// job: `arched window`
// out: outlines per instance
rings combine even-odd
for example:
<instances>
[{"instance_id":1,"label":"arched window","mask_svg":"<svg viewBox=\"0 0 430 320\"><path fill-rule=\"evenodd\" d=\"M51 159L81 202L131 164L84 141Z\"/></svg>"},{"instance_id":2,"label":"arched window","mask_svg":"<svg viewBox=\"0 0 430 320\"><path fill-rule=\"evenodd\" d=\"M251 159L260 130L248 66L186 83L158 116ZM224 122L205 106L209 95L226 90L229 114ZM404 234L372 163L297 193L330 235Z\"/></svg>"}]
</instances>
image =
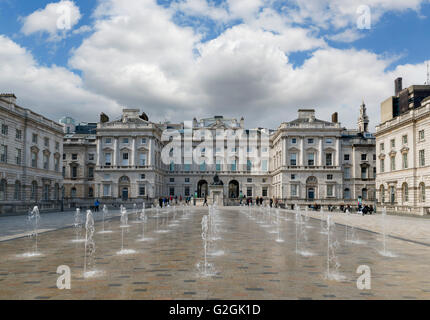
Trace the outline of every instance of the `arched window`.
<instances>
[{"instance_id":1,"label":"arched window","mask_svg":"<svg viewBox=\"0 0 430 320\"><path fill-rule=\"evenodd\" d=\"M425 184L422 182L420 185L420 189L419 187L420 193L420 200L421 202L425 202L426 200L426 195Z\"/></svg>"},{"instance_id":2,"label":"arched window","mask_svg":"<svg viewBox=\"0 0 430 320\"><path fill-rule=\"evenodd\" d=\"M5 201L6 199L7 182L5 179L2 179L0 182L0 201Z\"/></svg>"},{"instance_id":3,"label":"arched window","mask_svg":"<svg viewBox=\"0 0 430 320\"><path fill-rule=\"evenodd\" d=\"M21 200L21 183L19 181L15 181L14 196L14 200Z\"/></svg>"},{"instance_id":4,"label":"arched window","mask_svg":"<svg viewBox=\"0 0 430 320\"><path fill-rule=\"evenodd\" d=\"M408 202L409 200L409 195L408 184L406 183L404 183L402 187L403 200L404 202Z\"/></svg>"},{"instance_id":5,"label":"arched window","mask_svg":"<svg viewBox=\"0 0 430 320\"><path fill-rule=\"evenodd\" d=\"M36 181L34 181L32 182L31 193L31 198L32 200L36 200L37 202L37 192L38 186Z\"/></svg>"}]
</instances>

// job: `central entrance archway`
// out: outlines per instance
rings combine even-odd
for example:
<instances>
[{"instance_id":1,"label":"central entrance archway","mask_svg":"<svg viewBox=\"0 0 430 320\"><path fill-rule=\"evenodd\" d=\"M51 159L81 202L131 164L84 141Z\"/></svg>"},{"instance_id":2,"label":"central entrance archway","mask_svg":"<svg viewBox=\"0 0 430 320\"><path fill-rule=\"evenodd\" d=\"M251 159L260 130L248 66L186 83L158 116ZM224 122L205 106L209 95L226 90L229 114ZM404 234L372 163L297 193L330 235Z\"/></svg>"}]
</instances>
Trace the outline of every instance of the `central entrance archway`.
<instances>
[{"instance_id":1,"label":"central entrance archway","mask_svg":"<svg viewBox=\"0 0 430 320\"><path fill-rule=\"evenodd\" d=\"M233 181L230 181L228 191L229 189L229 193L228 195L229 197L234 199L239 197L239 182L235 180L231 180Z\"/></svg>"},{"instance_id":2,"label":"central entrance archway","mask_svg":"<svg viewBox=\"0 0 430 320\"><path fill-rule=\"evenodd\" d=\"M119 195L118 196L123 200L121 201L126 201L129 199L130 195L130 181L129 177L125 176L122 176L119 180L119 186L118 190Z\"/></svg>"},{"instance_id":3,"label":"central entrance archway","mask_svg":"<svg viewBox=\"0 0 430 320\"><path fill-rule=\"evenodd\" d=\"M206 180L201 180L198 182L197 189L197 197L200 198L204 198L208 193L208 184Z\"/></svg>"}]
</instances>

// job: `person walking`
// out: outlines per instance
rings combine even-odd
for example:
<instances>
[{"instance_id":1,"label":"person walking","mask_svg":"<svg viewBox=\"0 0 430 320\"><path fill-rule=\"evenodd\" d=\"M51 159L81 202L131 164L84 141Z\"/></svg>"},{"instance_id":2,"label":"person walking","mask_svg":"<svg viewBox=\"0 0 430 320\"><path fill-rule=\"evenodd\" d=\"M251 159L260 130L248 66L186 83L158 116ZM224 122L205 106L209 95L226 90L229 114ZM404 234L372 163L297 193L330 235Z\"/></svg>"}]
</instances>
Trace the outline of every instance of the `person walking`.
<instances>
[{"instance_id":1,"label":"person walking","mask_svg":"<svg viewBox=\"0 0 430 320\"><path fill-rule=\"evenodd\" d=\"M208 206L207 200L207 196L205 194L204 201L204 205L203 203L204 206Z\"/></svg>"},{"instance_id":2,"label":"person walking","mask_svg":"<svg viewBox=\"0 0 430 320\"><path fill-rule=\"evenodd\" d=\"M95 212L98 212L99 210L100 203L99 202L97 198L94 204L95 208Z\"/></svg>"}]
</instances>

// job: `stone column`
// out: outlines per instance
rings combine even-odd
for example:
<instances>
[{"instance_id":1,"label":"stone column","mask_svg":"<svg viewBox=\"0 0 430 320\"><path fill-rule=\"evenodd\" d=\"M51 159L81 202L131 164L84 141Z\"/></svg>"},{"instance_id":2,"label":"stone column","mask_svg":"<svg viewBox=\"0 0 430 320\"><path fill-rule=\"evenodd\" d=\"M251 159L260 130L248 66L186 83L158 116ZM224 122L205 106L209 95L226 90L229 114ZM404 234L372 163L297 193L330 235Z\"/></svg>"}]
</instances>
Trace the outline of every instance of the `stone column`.
<instances>
[{"instance_id":1,"label":"stone column","mask_svg":"<svg viewBox=\"0 0 430 320\"><path fill-rule=\"evenodd\" d=\"M154 144L154 140L151 136L151 138L149 138L149 153L147 158L148 164L148 166L151 166L156 165L153 160L154 160L155 151Z\"/></svg>"},{"instance_id":2,"label":"stone column","mask_svg":"<svg viewBox=\"0 0 430 320\"><path fill-rule=\"evenodd\" d=\"M304 136L300 137L301 140L300 141L300 159L299 164L300 166L304 166L305 157L304 146Z\"/></svg>"},{"instance_id":3,"label":"stone column","mask_svg":"<svg viewBox=\"0 0 430 320\"><path fill-rule=\"evenodd\" d=\"M283 160L283 166L287 166L288 164L288 158L287 160L288 154L288 146L287 139L288 141L287 137L284 137L283 150L284 159Z\"/></svg>"},{"instance_id":4,"label":"stone column","mask_svg":"<svg viewBox=\"0 0 430 320\"><path fill-rule=\"evenodd\" d=\"M319 141L318 154L318 166L322 166L324 165L323 160L323 137L319 137Z\"/></svg>"},{"instance_id":5,"label":"stone column","mask_svg":"<svg viewBox=\"0 0 430 320\"><path fill-rule=\"evenodd\" d=\"M131 161L130 166L137 166L136 157L136 137L133 137L132 142L132 148Z\"/></svg>"},{"instance_id":6,"label":"stone column","mask_svg":"<svg viewBox=\"0 0 430 320\"><path fill-rule=\"evenodd\" d=\"M341 150L340 140L339 136L336 140L336 149L335 164L336 166L340 166L341 160L340 162Z\"/></svg>"},{"instance_id":7,"label":"stone column","mask_svg":"<svg viewBox=\"0 0 430 320\"><path fill-rule=\"evenodd\" d=\"M114 166L118 166L119 165L118 160L119 162L119 156L118 158L119 151L118 138L116 138L118 137L114 138L114 149L113 160L113 164Z\"/></svg>"},{"instance_id":8,"label":"stone column","mask_svg":"<svg viewBox=\"0 0 430 320\"><path fill-rule=\"evenodd\" d=\"M102 138L100 138L96 140L97 142L97 152L96 165L99 166L101 165L101 159L102 147L101 149L102 145Z\"/></svg>"}]
</instances>

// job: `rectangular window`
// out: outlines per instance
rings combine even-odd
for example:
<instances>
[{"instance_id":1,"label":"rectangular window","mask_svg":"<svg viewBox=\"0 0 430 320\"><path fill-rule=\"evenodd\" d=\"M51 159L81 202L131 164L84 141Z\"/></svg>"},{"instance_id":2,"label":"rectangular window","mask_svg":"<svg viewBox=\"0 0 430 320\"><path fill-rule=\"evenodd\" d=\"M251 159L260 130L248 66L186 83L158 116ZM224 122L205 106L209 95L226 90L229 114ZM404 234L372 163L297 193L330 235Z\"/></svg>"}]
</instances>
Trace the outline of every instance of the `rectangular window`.
<instances>
[{"instance_id":1,"label":"rectangular window","mask_svg":"<svg viewBox=\"0 0 430 320\"><path fill-rule=\"evenodd\" d=\"M361 160L363 161L367 161L367 154L361 154Z\"/></svg>"},{"instance_id":2,"label":"rectangular window","mask_svg":"<svg viewBox=\"0 0 430 320\"><path fill-rule=\"evenodd\" d=\"M16 152L16 163L17 165L21 165L22 159L22 154L21 149L18 149L17 147Z\"/></svg>"},{"instance_id":3,"label":"rectangular window","mask_svg":"<svg viewBox=\"0 0 430 320\"><path fill-rule=\"evenodd\" d=\"M262 195L263 197L267 197L268 195L268 188L267 187L263 187L262 190Z\"/></svg>"},{"instance_id":4,"label":"rectangular window","mask_svg":"<svg viewBox=\"0 0 430 320\"><path fill-rule=\"evenodd\" d=\"M329 174L328 176L327 174L327 180L333 180L333 175Z\"/></svg>"},{"instance_id":5,"label":"rectangular window","mask_svg":"<svg viewBox=\"0 0 430 320\"><path fill-rule=\"evenodd\" d=\"M344 175L345 179L350 179L350 168L348 167L347 166L344 170Z\"/></svg>"},{"instance_id":6,"label":"rectangular window","mask_svg":"<svg viewBox=\"0 0 430 320\"><path fill-rule=\"evenodd\" d=\"M139 196L145 196L145 190L146 192L145 187L146 186L141 186L143 185L139 186Z\"/></svg>"},{"instance_id":7,"label":"rectangular window","mask_svg":"<svg viewBox=\"0 0 430 320\"><path fill-rule=\"evenodd\" d=\"M391 158L391 171L395 171L396 170L395 161L395 157L391 157L390 160Z\"/></svg>"},{"instance_id":8,"label":"rectangular window","mask_svg":"<svg viewBox=\"0 0 430 320\"><path fill-rule=\"evenodd\" d=\"M142 138L141 140L141 144L146 144L147 143L147 139L146 138Z\"/></svg>"},{"instance_id":9,"label":"rectangular window","mask_svg":"<svg viewBox=\"0 0 430 320\"><path fill-rule=\"evenodd\" d=\"M57 142L55 142L55 149L58 150L59 150L60 146L60 144L57 140Z\"/></svg>"},{"instance_id":10,"label":"rectangular window","mask_svg":"<svg viewBox=\"0 0 430 320\"><path fill-rule=\"evenodd\" d=\"M175 181L175 179L173 178L171 178L169 179L170 183L174 183Z\"/></svg>"},{"instance_id":11,"label":"rectangular window","mask_svg":"<svg viewBox=\"0 0 430 320\"><path fill-rule=\"evenodd\" d=\"M170 196L174 196L175 194L175 188L174 187L170 187L169 190L169 194Z\"/></svg>"},{"instance_id":12,"label":"rectangular window","mask_svg":"<svg viewBox=\"0 0 430 320\"><path fill-rule=\"evenodd\" d=\"M142 153L139 156L139 165L142 166L146 166L146 158L147 158L146 154Z\"/></svg>"},{"instance_id":13,"label":"rectangular window","mask_svg":"<svg viewBox=\"0 0 430 320\"><path fill-rule=\"evenodd\" d=\"M103 196L107 197L110 196L111 192L110 191L110 185L103 185Z\"/></svg>"},{"instance_id":14,"label":"rectangular window","mask_svg":"<svg viewBox=\"0 0 430 320\"><path fill-rule=\"evenodd\" d=\"M333 142L334 141L330 138L327 138L326 140L326 144L332 144Z\"/></svg>"},{"instance_id":15,"label":"rectangular window","mask_svg":"<svg viewBox=\"0 0 430 320\"><path fill-rule=\"evenodd\" d=\"M4 135L8 135L8 126L4 124L2 124L1 129L1 133Z\"/></svg>"},{"instance_id":16,"label":"rectangular window","mask_svg":"<svg viewBox=\"0 0 430 320\"><path fill-rule=\"evenodd\" d=\"M74 166L72 168L72 176L71 174L72 178L77 178L77 168L78 167Z\"/></svg>"},{"instance_id":17,"label":"rectangular window","mask_svg":"<svg viewBox=\"0 0 430 320\"><path fill-rule=\"evenodd\" d=\"M315 154L313 153L309 153L308 156L308 166L314 166L315 164Z\"/></svg>"},{"instance_id":18,"label":"rectangular window","mask_svg":"<svg viewBox=\"0 0 430 320\"><path fill-rule=\"evenodd\" d=\"M123 138L122 141L123 144L128 144L129 142L129 138Z\"/></svg>"},{"instance_id":19,"label":"rectangular window","mask_svg":"<svg viewBox=\"0 0 430 320\"><path fill-rule=\"evenodd\" d=\"M186 186L184 192L186 197L187 195L187 197L190 196L190 187L188 186Z\"/></svg>"},{"instance_id":20,"label":"rectangular window","mask_svg":"<svg viewBox=\"0 0 430 320\"><path fill-rule=\"evenodd\" d=\"M384 143L380 143L380 151L384 151Z\"/></svg>"},{"instance_id":21,"label":"rectangular window","mask_svg":"<svg viewBox=\"0 0 430 320\"><path fill-rule=\"evenodd\" d=\"M95 155L93 154L89 154L88 157L89 161L94 161L95 157Z\"/></svg>"},{"instance_id":22,"label":"rectangular window","mask_svg":"<svg viewBox=\"0 0 430 320\"><path fill-rule=\"evenodd\" d=\"M268 170L268 160L262 160L262 170L263 172L267 172Z\"/></svg>"},{"instance_id":23,"label":"rectangular window","mask_svg":"<svg viewBox=\"0 0 430 320\"><path fill-rule=\"evenodd\" d=\"M0 148L0 162L7 163L7 146L5 145L1 145Z\"/></svg>"},{"instance_id":24,"label":"rectangular window","mask_svg":"<svg viewBox=\"0 0 430 320\"><path fill-rule=\"evenodd\" d=\"M31 163L33 168L37 168L37 154L34 152L32 152L31 155Z\"/></svg>"},{"instance_id":25,"label":"rectangular window","mask_svg":"<svg viewBox=\"0 0 430 320\"><path fill-rule=\"evenodd\" d=\"M220 160L216 160L216 171L221 171L221 161Z\"/></svg>"},{"instance_id":26,"label":"rectangular window","mask_svg":"<svg viewBox=\"0 0 430 320\"><path fill-rule=\"evenodd\" d=\"M327 185L327 195L328 197L332 197L333 195L333 185Z\"/></svg>"},{"instance_id":27,"label":"rectangular window","mask_svg":"<svg viewBox=\"0 0 430 320\"><path fill-rule=\"evenodd\" d=\"M204 161L201 165L200 163L200 171L206 171L206 164Z\"/></svg>"},{"instance_id":28,"label":"rectangular window","mask_svg":"<svg viewBox=\"0 0 430 320\"><path fill-rule=\"evenodd\" d=\"M419 133L419 141L424 141L424 130L420 130Z\"/></svg>"},{"instance_id":29,"label":"rectangular window","mask_svg":"<svg viewBox=\"0 0 430 320\"><path fill-rule=\"evenodd\" d=\"M59 159L60 158L56 157L54 159L54 169L57 173L59 170Z\"/></svg>"},{"instance_id":30,"label":"rectangular window","mask_svg":"<svg viewBox=\"0 0 430 320\"><path fill-rule=\"evenodd\" d=\"M32 143L37 144L38 140L38 138L37 134L32 134Z\"/></svg>"},{"instance_id":31,"label":"rectangular window","mask_svg":"<svg viewBox=\"0 0 430 320\"><path fill-rule=\"evenodd\" d=\"M184 171L190 171L191 169L191 165L189 164L185 164L184 167Z\"/></svg>"},{"instance_id":32,"label":"rectangular window","mask_svg":"<svg viewBox=\"0 0 430 320\"><path fill-rule=\"evenodd\" d=\"M252 164L251 160L247 160L247 171L251 171L252 169Z\"/></svg>"},{"instance_id":33,"label":"rectangular window","mask_svg":"<svg viewBox=\"0 0 430 320\"><path fill-rule=\"evenodd\" d=\"M78 159L78 155L76 154L72 154L72 160L77 160Z\"/></svg>"},{"instance_id":34,"label":"rectangular window","mask_svg":"<svg viewBox=\"0 0 430 320\"><path fill-rule=\"evenodd\" d=\"M112 138L105 138L105 144L111 144L112 142Z\"/></svg>"},{"instance_id":35,"label":"rectangular window","mask_svg":"<svg viewBox=\"0 0 430 320\"><path fill-rule=\"evenodd\" d=\"M105 153L105 165L107 166L111 166L111 153Z\"/></svg>"},{"instance_id":36,"label":"rectangular window","mask_svg":"<svg viewBox=\"0 0 430 320\"><path fill-rule=\"evenodd\" d=\"M22 131L20 129L16 129L16 139L21 140L22 138Z\"/></svg>"},{"instance_id":37,"label":"rectangular window","mask_svg":"<svg viewBox=\"0 0 430 320\"><path fill-rule=\"evenodd\" d=\"M350 159L350 155L349 154L345 154L344 157L344 161L349 161Z\"/></svg>"},{"instance_id":38,"label":"rectangular window","mask_svg":"<svg viewBox=\"0 0 430 320\"><path fill-rule=\"evenodd\" d=\"M185 183L189 183L190 182L190 178L185 178Z\"/></svg>"},{"instance_id":39,"label":"rectangular window","mask_svg":"<svg viewBox=\"0 0 430 320\"><path fill-rule=\"evenodd\" d=\"M291 141L292 144L296 144L297 143L297 139L296 138L292 138Z\"/></svg>"},{"instance_id":40,"label":"rectangular window","mask_svg":"<svg viewBox=\"0 0 430 320\"><path fill-rule=\"evenodd\" d=\"M295 174L291 174L291 180L295 180L296 179L296 175Z\"/></svg>"},{"instance_id":41,"label":"rectangular window","mask_svg":"<svg viewBox=\"0 0 430 320\"><path fill-rule=\"evenodd\" d=\"M391 147L391 148L395 148L395 139L393 139L390 141Z\"/></svg>"},{"instance_id":42,"label":"rectangular window","mask_svg":"<svg viewBox=\"0 0 430 320\"><path fill-rule=\"evenodd\" d=\"M420 150L419 153L419 162L421 167L425 166L425 150Z\"/></svg>"},{"instance_id":43,"label":"rectangular window","mask_svg":"<svg viewBox=\"0 0 430 320\"><path fill-rule=\"evenodd\" d=\"M122 164L123 166L127 166L129 163L129 154L127 153L123 153L122 156Z\"/></svg>"},{"instance_id":44,"label":"rectangular window","mask_svg":"<svg viewBox=\"0 0 430 320\"><path fill-rule=\"evenodd\" d=\"M407 169L408 167L408 157L407 153L404 153L402 156L403 162L402 160L403 164L403 169Z\"/></svg>"},{"instance_id":45,"label":"rectangular window","mask_svg":"<svg viewBox=\"0 0 430 320\"><path fill-rule=\"evenodd\" d=\"M249 183L252 183L252 178L247 178L247 182Z\"/></svg>"},{"instance_id":46,"label":"rectangular window","mask_svg":"<svg viewBox=\"0 0 430 320\"><path fill-rule=\"evenodd\" d=\"M237 169L237 160L234 160L232 164L231 165L231 171L236 171Z\"/></svg>"},{"instance_id":47,"label":"rectangular window","mask_svg":"<svg viewBox=\"0 0 430 320\"><path fill-rule=\"evenodd\" d=\"M380 172L383 173L385 172L385 161L384 159L380 159Z\"/></svg>"},{"instance_id":48,"label":"rectangular window","mask_svg":"<svg viewBox=\"0 0 430 320\"><path fill-rule=\"evenodd\" d=\"M94 179L94 169L93 167L89 167L88 170L88 178L92 179L93 177Z\"/></svg>"},{"instance_id":49,"label":"rectangular window","mask_svg":"<svg viewBox=\"0 0 430 320\"><path fill-rule=\"evenodd\" d=\"M408 142L408 137L409 136L405 135L403 136L402 137L402 142L405 146Z\"/></svg>"},{"instance_id":50,"label":"rectangular window","mask_svg":"<svg viewBox=\"0 0 430 320\"><path fill-rule=\"evenodd\" d=\"M45 155L43 157L43 166L45 170L48 170L49 168L49 156Z\"/></svg>"},{"instance_id":51,"label":"rectangular window","mask_svg":"<svg viewBox=\"0 0 430 320\"><path fill-rule=\"evenodd\" d=\"M175 171L175 167L174 162L171 162L169 168L170 172L171 172Z\"/></svg>"},{"instance_id":52,"label":"rectangular window","mask_svg":"<svg viewBox=\"0 0 430 320\"><path fill-rule=\"evenodd\" d=\"M290 156L290 165L292 166L296 166L297 164L297 154L295 153L291 153Z\"/></svg>"},{"instance_id":53,"label":"rectangular window","mask_svg":"<svg viewBox=\"0 0 430 320\"><path fill-rule=\"evenodd\" d=\"M326 166L332 166L333 164L332 157L333 159L332 154L333 153L326 153Z\"/></svg>"},{"instance_id":54,"label":"rectangular window","mask_svg":"<svg viewBox=\"0 0 430 320\"><path fill-rule=\"evenodd\" d=\"M49 138L44 138L44 146L49 148Z\"/></svg>"},{"instance_id":55,"label":"rectangular window","mask_svg":"<svg viewBox=\"0 0 430 320\"><path fill-rule=\"evenodd\" d=\"M313 144L314 143L314 139L313 138L309 138L308 140L307 138L307 143L309 144Z\"/></svg>"},{"instance_id":56,"label":"rectangular window","mask_svg":"<svg viewBox=\"0 0 430 320\"><path fill-rule=\"evenodd\" d=\"M366 167L362 167L361 170L361 177L362 179L366 179L368 178L367 173L368 171Z\"/></svg>"},{"instance_id":57,"label":"rectangular window","mask_svg":"<svg viewBox=\"0 0 430 320\"><path fill-rule=\"evenodd\" d=\"M141 180L145 180L146 179L146 175L145 174L141 174L140 177Z\"/></svg>"},{"instance_id":58,"label":"rectangular window","mask_svg":"<svg viewBox=\"0 0 430 320\"><path fill-rule=\"evenodd\" d=\"M252 187L247 187L247 197L252 197L253 196Z\"/></svg>"},{"instance_id":59,"label":"rectangular window","mask_svg":"<svg viewBox=\"0 0 430 320\"><path fill-rule=\"evenodd\" d=\"M292 197L296 197L297 195L298 186L296 184L292 184L291 187L291 195Z\"/></svg>"}]
</instances>

